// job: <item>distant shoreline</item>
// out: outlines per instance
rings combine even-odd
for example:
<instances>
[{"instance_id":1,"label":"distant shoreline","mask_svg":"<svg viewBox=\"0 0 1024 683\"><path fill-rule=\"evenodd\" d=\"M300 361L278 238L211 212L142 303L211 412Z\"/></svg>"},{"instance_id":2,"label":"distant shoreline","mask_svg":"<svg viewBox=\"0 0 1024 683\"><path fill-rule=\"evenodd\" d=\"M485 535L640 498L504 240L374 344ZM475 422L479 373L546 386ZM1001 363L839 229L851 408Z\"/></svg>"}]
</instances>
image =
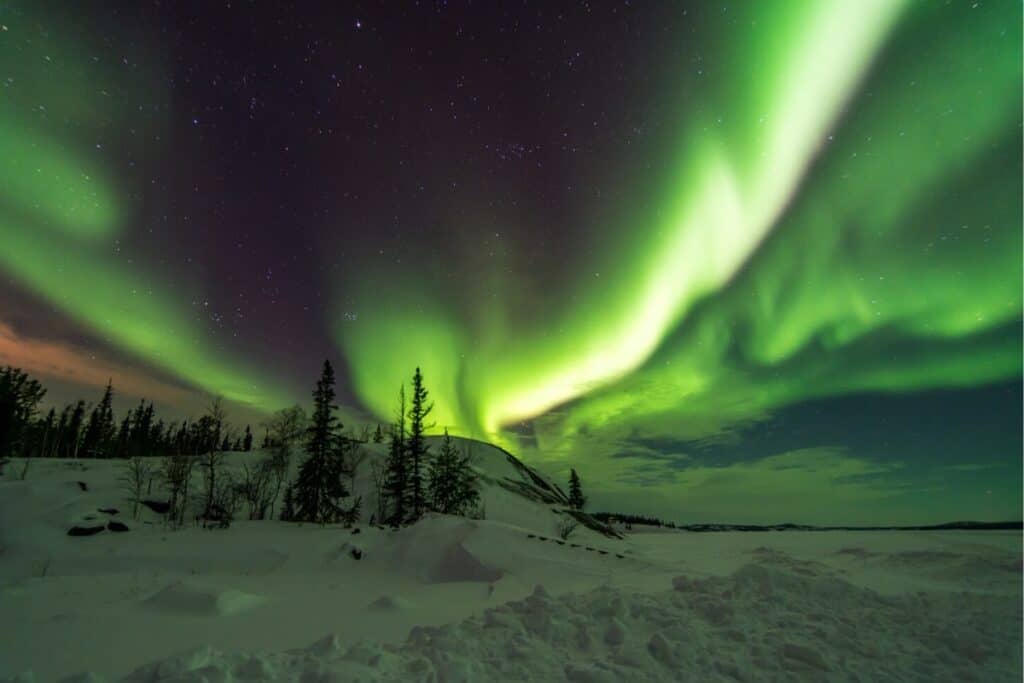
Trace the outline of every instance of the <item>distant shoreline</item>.
<instances>
[{"instance_id":1,"label":"distant shoreline","mask_svg":"<svg viewBox=\"0 0 1024 683\"><path fill-rule=\"evenodd\" d=\"M708 524L676 524L647 519L638 519L629 515L623 515L602 512L591 515L604 522L627 523L632 525L657 527L698 533L721 532L816 531L952 531L957 530L968 531L991 530L1024 530L1024 521L977 522L971 521L950 522L936 525L882 526L858 526L850 525L822 526L787 523L764 525L707 523Z\"/></svg>"}]
</instances>

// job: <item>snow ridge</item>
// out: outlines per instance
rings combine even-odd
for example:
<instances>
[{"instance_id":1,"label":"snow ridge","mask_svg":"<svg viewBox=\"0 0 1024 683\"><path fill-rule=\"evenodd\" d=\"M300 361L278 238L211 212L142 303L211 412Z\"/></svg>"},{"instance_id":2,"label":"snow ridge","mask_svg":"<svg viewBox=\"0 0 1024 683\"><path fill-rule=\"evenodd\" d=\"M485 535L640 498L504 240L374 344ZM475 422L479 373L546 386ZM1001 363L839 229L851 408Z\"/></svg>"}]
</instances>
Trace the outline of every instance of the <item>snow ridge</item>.
<instances>
[{"instance_id":1,"label":"snow ridge","mask_svg":"<svg viewBox=\"0 0 1024 683\"><path fill-rule=\"evenodd\" d=\"M1020 613L1016 606L996 597L952 593L885 596L834 577L801 575L750 563L729 576L700 579L677 575L672 590L654 594L630 593L609 587L553 598L539 585L529 597L486 610L483 615L440 627L415 627L402 645L359 643L345 649L330 635L306 649L273 654L223 653L207 647L139 669L125 679L126 683L152 683L160 681L434 681L441 682L522 680L592 682L643 681L856 680L948 681L984 680L1020 680L1019 632Z\"/></svg>"}]
</instances>

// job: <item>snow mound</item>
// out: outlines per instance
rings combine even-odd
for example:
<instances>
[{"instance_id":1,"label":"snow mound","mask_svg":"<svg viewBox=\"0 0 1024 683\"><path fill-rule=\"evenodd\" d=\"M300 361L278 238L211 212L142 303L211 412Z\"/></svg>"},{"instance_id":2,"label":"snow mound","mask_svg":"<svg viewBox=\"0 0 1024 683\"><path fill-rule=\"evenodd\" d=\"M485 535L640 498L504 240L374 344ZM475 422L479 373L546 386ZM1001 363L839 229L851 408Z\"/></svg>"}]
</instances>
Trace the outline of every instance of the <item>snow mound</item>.
<instances>
[{"instance_id":1,"label":"snow mound","mask_svg":"<svg viewBox=\"0 0 1024 683\"><path fill-rule=\"evenodd\" d=\"M444 549L429 573L430 580L437 583L461 581L491 582L502 578L503 572L486 566L460 543L454 543Z\"/></svg>"},{"instance_id":2,"label":"snow mound","mask_svg":"<svg viewBox=\"0 0 1024 683\"><path fill-rule=\"evenodd\" d=\"M361 560L365 552L361 545L349 542L344 542L335 548L329 551L325 555L325 566L335 568L344 566L353 560Z\"/></svg>"},{"instance_id":3,"label":"snow mound","mask_svg":"<svg viewBox=\"0 0 1024 683\"><path fill-rule=\"evenodd\" d=\"M273 680L389 681L400 680L468 681L473 680L667 681L690 680L1020 680L1019 607L999 597L948 593L888 597L829 576L810 576L757 565L746 565L730 576L701 579L677 576L671 590L653 594L630 593L607 586L585 594L553 598L539 585L529 597L486 610L482 616L439 627L414 627L402 645L360 643L346 649L331 635L306 650L260 655L202 650L136 670L127 681L208 680L247 680L254 667L273 674Z\"/></svg>"},{"instance_id":4,"label":"snow mound","mask_svg":"<svg viewBox=\"0 0 1024 683\"><path fill-rule=\"evenodd\" d=\"M265 597L231 589L222 589L184 581L178 581L167 586L145 601L147 605L159 609L167 610L195 616L228 616L245 612L260 606L266 602Z\"/></svg>"},{"instance_id":5,"label":"snow mound","mask_svg":"<svg viewBox=\"0 0 1024 683\"><path fill-rule=\"evenodd\" d=\"M412 527L405 528L398 532L393 558L394 564L422 568L421 579L428 583L467 582L495 582L505 574L503 570L489 565L467 547L469 539L473 538L481 528L481 524L471 520L430 514Z\"/></svg>"},{"instance_id":6,"label":"snow mound","mask_svg":"<svg viewBox=\"0 0 1024 683\"><path fill-rule=\"evenodd\" d=\"M889 572L920 578L935 582L950 582L958 586L987 590L1014 584L1019 585L1022 563L1020 554L1001 551L993 548L974 548L969 552L952 552L945 550L910 550L884 553L870 552L858 547L845 547L835 554L851 562L858 562L860 567L871 567Z\"/></svg>"}]
</instances>

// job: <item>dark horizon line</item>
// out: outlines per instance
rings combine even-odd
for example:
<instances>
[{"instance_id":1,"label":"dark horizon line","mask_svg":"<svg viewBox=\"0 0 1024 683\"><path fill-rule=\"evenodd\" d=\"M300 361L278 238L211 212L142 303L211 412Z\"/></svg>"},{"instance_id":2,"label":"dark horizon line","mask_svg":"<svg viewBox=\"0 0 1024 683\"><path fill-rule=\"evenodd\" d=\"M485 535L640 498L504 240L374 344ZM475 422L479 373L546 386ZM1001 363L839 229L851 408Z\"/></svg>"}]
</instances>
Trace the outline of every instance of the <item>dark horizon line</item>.
<instances>
[{"instance_id":1,"label":"dark horizon line","mask_svg":"<svg viewBox=\"0 0 1024 683\"><path fill-rule=\"evenodd\" d=\"M626 513L618 513L596 512L591 515L605 522L607 517L620 518L634 518L628 523L646 526L650 526L701 533L736 531L750 532L785 531L939 531L972 530L1024 530L1024 520L1010 520L986 522L965 520L926 525L823 525L799 524L790 522L771 524L743 524L721 523L681 524L666 522L656 523L661 520L640 521L633 515Z\"/></svg>"}]
</instances>

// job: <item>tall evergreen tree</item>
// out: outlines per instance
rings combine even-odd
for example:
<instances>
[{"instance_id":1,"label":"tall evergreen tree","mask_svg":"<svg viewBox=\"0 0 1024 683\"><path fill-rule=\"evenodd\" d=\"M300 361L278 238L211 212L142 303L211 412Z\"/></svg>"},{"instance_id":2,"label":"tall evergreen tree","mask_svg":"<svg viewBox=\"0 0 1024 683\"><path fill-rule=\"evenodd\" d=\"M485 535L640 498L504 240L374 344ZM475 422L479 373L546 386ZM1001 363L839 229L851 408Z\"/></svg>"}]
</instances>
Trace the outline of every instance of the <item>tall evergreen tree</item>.
<instances>
[{"instance_id":1,"label":"tall evergreen tree","mask_svg":"<svg viewBox=\"0 0 1024 683\"><path fill-rule=\"evenodd\" d=\"M581 484L579 477L575 469L571 469L569 485L570 490L569 497L569 503L571 507L578 510L582 510L585 505L586 501L585 497L583 496Z\"/></svg>"},{"instance_id":2,"label":"tall evergreen tree","mask_svg":"<svg viewBox=\"0 0 1024 683\"><path fill-rule=\"evenodd\" d=\"M335 378L331 364L325 360L321 376L313 393L314 408L307 434L306 452L308 457L300 466L294 494L297 520L325 523L340 519L345 512L340 505L340 500L349 495L343 483L344 457L340 423L334 413L337 409L334 386Z\"/></svg>"},{"instance_id":3,"label":"tall evergreen tree","mask_svg":"<svg viewBox=\"0 0 1024 683\"><path fill-rule=\"evenodd\" d=\"M38 405L46 392L37 380L32 379L20 369L9 366L0 368L0 471L7 457L22 450L27 429L34 418Z\"/></svg>"},{"instance_id":4,"label":"tall evergreen tree","mask_svg":"<svg viewBox=\"0 0 1024 683\"><path fill-rule=\"evenodd\" d=\"M249 425L246 425L244 437L242 446L243 446L244 451L251 451L253 442L253 436Z\"/></svg>"},{"instance_id":5,"label":"tall evergreen tree","mask_svg":"<svg viewBox=\"0 0 1024 683\"><path fill-rule=\"evenodd\" d=\"M51 407L46 416L41 422L42 428L39 447L39 457L53 457L53 442L55 437L56 423L56 413L55 409Z\"/></svg>"},{"instance_id":6,"label":"tall evergreen tree","mask_svg":"<svg viewBox=\"0 0 1024 683\"><path fill-rule=\"evenodd\" d=\"M128 457L139 457L151 455L150 450L154 412L153 403L148 403L143 399L132 414L131 423L131 428L128 443Z\"/></svg>"},{"instance_id":7,"label":"tall evergreen tree","mask_svg":"<svg viewBox=\"0 0 1024 683\"><path fill-rule=\"evenodd\" d=\"M68 404L63 407L56 424L52 449L52 457L64 457L64 444L72 406Z\"/></svg>"},{"instance_id":8,"label":"tall evergreen tree","mask_svg":"<svg viewBox=\"0 0 1024 683\"><path fill-rule=\"evenodd\" d=\"M73 405L67 425L64 440L64 449L65 457L74 458L78 457L81 438L81 434L85 411L85 401L79 400Z\"/></svg>"},{"instance_id":9,"label":"tall evergreen tree","mask_svg":"<svg viewBox=\"0 0 1024 683\"><path fill-rule=\"evenodd\" d=\"M166 427L164 421L161 419L151 426L148 442L148 451L149 455L165 455L165 433Z\"/></svg>"},{"instance_id":10,"label":"tall evergreen tree","mask_svg":"<svg viewBox=\"0 0 1024 683\"><path fill-rule=\"evenodd\" d=\"M100 401L91 412L82 441L81 450L84 457L108 457L115 428L112 407L112 382L108 380L104 393Z\"/></svg>"},{"instance_id":11,"label":"tall evergreen tree","mask_svg":"<svg viewBox=\"0 0 1024 683\"><path fill-rule=\"evenodd\" d=\"M472 466L472 458L468 452L460 453L456 482L456 490L457 510L459 514L468 515L476 509L480 499L478 475Z\"/></svg>"},{"instance_id":12,"label":"tall evergreen tree","mask_svg":"<svg viewBox=\"0 0 1024 683\"><path fill-rule=\"evenodd\" d=\"M459 475L460 457L446 428L439 452L431 461L428 468L429 492L429 500L431 508L444 514L456 514L459 507Z\"/></svg>"},{"instance_id":13,"label":"tall evergreen tree","mask_svg":"<svg viewBox=\"0 0 1024 683\"><path fill-rule=\"evenodd\" d=\"M429 467L429 501L432 509L445 514L462 515L469 513L477 504L479 497L476 472L472 468L469 455L458 451L446 428L438 455L431 460Z\"/></svg>"},{"instance_id":14,"label":"tall evergreen tree","mask_svg":"<svg viewBox=\"0 0 1024 683\"><path fill-rule=\"evenodd\" d=\"M399 405L395 422L392 426L390 435L389 452L386 468L383 491L388 503L386 507L388 515L385 521L392 526L399 526L404 523L406 516L408 493L407 489L408 477L405 418L406 404L405 399L404 384L399 390Z\"/></svg>"},{"instance_id":15,"label":"tall evergreen tree","mask_svg":"<svg viewBox=\"0 0 1024 683\"><path fill-rule=\"evenodd\" d=\"M414 522L422 516L426 502L423 472L430 449L425 440L425 432L430 426L425 422L433 408L433 404L428 402L428 391L424 385L421 370L417 367L413 377L411 402L408 414L409 422L409 435L407 444L408 456L408 484L410 500L409 521Z\"/></svg>"},{"instance_id":16,"label":"tall evergreen tree","mask_svg":"<svg viewBox=\"0 0 1024 683\"><path fill-rule=\"evenodd\" d=\"M129 457L129 448L131 429L131 420L132 414L130 410L125 416L122 421L115 437L114 456L118 458L125 458Z\"/></svg>"},{"instance_id":17,"label":"tall evergreen tree","mask_svg":"<svg viewBox=\"0 0 1024 683\"><path fill-rule=\"evenodd\" d=\"M378 423L374 432L373 431L372 439L373 443L382 443L384 439L382 430L380 424Z\"/></svg>"}]
</instances>

